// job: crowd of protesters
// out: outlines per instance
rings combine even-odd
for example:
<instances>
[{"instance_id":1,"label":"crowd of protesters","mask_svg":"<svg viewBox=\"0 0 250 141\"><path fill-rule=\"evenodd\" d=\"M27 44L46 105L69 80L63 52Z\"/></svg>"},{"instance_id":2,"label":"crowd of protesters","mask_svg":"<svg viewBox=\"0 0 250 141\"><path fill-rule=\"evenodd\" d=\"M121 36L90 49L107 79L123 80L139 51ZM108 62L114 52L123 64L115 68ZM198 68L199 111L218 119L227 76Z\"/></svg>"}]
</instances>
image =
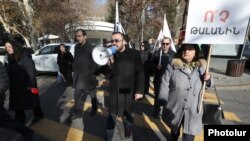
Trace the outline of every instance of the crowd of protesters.
<instances>
[{"instance_id":1,"label":"crowd of protesters","mask_svg":"<svg viewBox=\"0 0 250 141\"><path fill-rule=\"evenodd\" d=\"M75 46L74 56L68 51L64 44L60 44L60 51L58 52L57 63L59 67L59 73L63 78L72 88L75 102L73 114L71 120L83 117L83 111L84 101L87 95L90 95L92 106L91 115L94 116L98 109L97 105L99 100L96 97L96 88L98 84L96 77L100 72L107 76L105 78L109 80L109 97L105 105L108 109L106 132L105 140L111 141L113 137L117 117L123 118L124 132L125 138L131 138L132 134L135 103L139 100L143 100L146 96L150 94L150 83L153 82L154 90L154 118L161 119L170 127L172 140L177 141L180 134L180 128L183 127L183 141L193 141L195 136L201 132L202 126L202 114L196 110L200 103L199 97L203 82L206 81L207 87L213 86L210 74L206 69L206 61L198 45L194 44L182 44L180 48L175 52L171 49L172 39L168 37L164 37L160 42L160 48L156 49L151 41L142 41L139 45L139 51L129 46L129 37L119 32L114 32L111 37L111 40L103 46L107 48L111 46L115 46L117 51L114 55L110 56L109 62L103 67L98 66L94 61L92 57L92 52L95 47L88 43L86 31L82 29L75 30L75 36L77 43ZM40 103L39 92L37 85L35 64L32 59L31 54L15 41L7 41L5 45L7 61L4 65L0 63L0 111L0 127L11 129L23 135L25 140L32 140L33 131L25 126L26 120L25 110L32 109L34 114L32 122L36 122L44 117ZM3 106L6 89L9 89L10 98L9 99L9 108L15 112L14 118L8 115Z\"/></svg>"}]
</instances>

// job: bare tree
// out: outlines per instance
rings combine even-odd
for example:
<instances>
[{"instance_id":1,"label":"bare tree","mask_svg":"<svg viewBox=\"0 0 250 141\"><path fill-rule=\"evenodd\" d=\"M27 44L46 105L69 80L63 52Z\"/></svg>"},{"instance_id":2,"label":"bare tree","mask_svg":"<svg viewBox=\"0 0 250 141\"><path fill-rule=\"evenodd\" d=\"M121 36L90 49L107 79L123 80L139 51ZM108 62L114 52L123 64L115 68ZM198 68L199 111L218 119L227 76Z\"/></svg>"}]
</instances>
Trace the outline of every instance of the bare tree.
<instances>
[{"instance_id":1,"label":"bare tree","mask_svg":"<svg viewBox=\"0 0 250 141\"><path fill-rule=\"evenodd\" d=\"M30 39L32 39L33 42L32 45L36 44L34 38L34 34L35 30L33 26L33 17L32 19L33 14L33 10L31 6L32 2L29 0L21 0L23 1L17 0L8 0L10 1L5 1L1 2L1 8L0 17L0 21L4 28L7 33L14 34L18 34L22 36L25 42L26 46L30 47L31 45Z\"/></svg>"},{"instance_id":2,"label":"bare tree","mask_svg":"<svg viewBox=\"0 0 250 141\"><path fill-rule=\"evenodd\" d=\"M8 35L21 35L25 42L26 46L33 46L36 50L36 42L37 37L42 36L40 35L51 33L60 35L62 41L65 41L67 37L65 30L65 26L67 23L74 22L78 20L78 16L75 12L74 7L71 6L70 0L61 0L57 1L45 0L3 0L1 2L0 17L0 21L6 32L9 33ZM9 36L10 39L13 36Z\"/></svg>"},{"instance_id":3,"label":"bare tree","mask_svg":"<svg viewBox=\"0 0 250 141\"><path fill-rule=\"evenodd\" d=\"M119 0L119 6L120 20L126 31L134 42L137 43L141 41L142 35L141 37L142 31L144 36L143 37L144 39L151 38L155 38L157 37L159 32L163 25L163 15L165 14L167 15L167 19L170 29L173 34L174 37L178 37L179 31L180 29L183 25L183 15L185 10L186 0ZM114 20L115 0L109 0L108 2L110 15L108 19L111 22L115 21ZM141 20L142 14L143 14L145 20ZM145 13L143 13L143 8L145 11Z\"/></svg>"}]
</instances>

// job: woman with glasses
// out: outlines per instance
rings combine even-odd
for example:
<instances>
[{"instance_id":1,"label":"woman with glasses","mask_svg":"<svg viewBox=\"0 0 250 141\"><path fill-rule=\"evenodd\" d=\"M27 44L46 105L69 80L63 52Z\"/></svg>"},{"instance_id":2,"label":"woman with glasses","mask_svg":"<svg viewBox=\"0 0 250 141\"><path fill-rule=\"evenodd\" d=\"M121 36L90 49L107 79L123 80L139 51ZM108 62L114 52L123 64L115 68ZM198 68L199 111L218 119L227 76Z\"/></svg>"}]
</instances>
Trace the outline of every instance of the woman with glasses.
<instances>
[{"instance_id":1,"label":"woman with glasses","mask_svg":"<svg viewBox=\"0 0 250 141\"><path fill-rule=\"evenodd\" d=\"M198 108L201 101L200 96L203 81L207 81L207 86L212 86L210 73L206 69L206 62L200 54L199 46L196 44L183 44L177 53L171 64L168 65L162 76L162 81L160 87L159 96L159 100L164 103L164 107L162 117L163 121L171 128L171 136L173 141L177 141L180 134L180 129L182 125L183 132L182 141L193 141L195 136L202 132L202 112L198 112Z\"/></svg>"},{"instance_id":2,"label":"woman with glasses","mask_svg":"<svg viewBox=\"0 0 250 141\"><path fill-rule=\"evenodd\" d=\"M154 70L155 68L154 74L155 72L153 84L154 84L154 90L155 94L154 101L155 99L154 106L155 112L154 114L155 118L161 118L161 110L160 105L158 100L159 94L159 90L162 76L165 71L168 64L170 64L175 54L175 52L171 50L171 39L167 37L165 37L162 39L161 46L162 46L159 50L154 53L153 58Z\"/></svg>"}]
</instances>

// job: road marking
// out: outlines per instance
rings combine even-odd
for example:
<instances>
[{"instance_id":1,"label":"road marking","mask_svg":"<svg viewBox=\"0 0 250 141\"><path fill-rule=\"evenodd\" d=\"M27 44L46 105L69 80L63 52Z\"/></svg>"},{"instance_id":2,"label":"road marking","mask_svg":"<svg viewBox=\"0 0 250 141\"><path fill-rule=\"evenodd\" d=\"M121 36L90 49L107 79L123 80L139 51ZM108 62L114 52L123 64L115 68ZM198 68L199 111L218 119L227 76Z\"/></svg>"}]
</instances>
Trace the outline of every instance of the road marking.
<instances>
[{"instance_id":1,"label":"road marking","mask_svg":"<svg viewBox=\"0 0 250 141\"><path fill-rule=\"evenodd\" d=\"M148 95L145 95L145 98L142 100L137 102L146 104L150 105L154 105L154 98Z\"/></svg>"},{"instance_id":2,"label":"road marking","mask_svg":"<svg viewBox=\"0 0 250 141\"><path fill-rule=\"evenodd\" d=\"M91 141L102 141L103 139L99 137L86 133L85 133L81 130L67 126L63 124L51 120L44 118L46 119L44 119L33 125L31 127L35 132L51 140L56 141L84 141L82 140Z\"/></svg>"},{"instance_id":3,"label":"road marking","mask_svg":"<svg viewBox=\"0 0 250 141\"><path fill-rule=\"evenodd\" d=\"M158 119L151 118L145 114L143 112L143 116L141 116L145 119L143 120L148 124L144 124L144 127L147 128L152 129L152 131L158 136L161 141L165 141L166 139L166 137L161 133L165 133L170 134L170 129L165 123L164 124L162 120L158 120Z\"/></svg>"},{"instance_id":4,"label":"road marking","mask_svg":"<svg viewBox=\"0 0 250 141\"><path fill-rule=\"evenodd\" d=\"M218 99L214 93L205 92L204 99L202 99L206 102L210 103L219 104L218 101ZM221 104L224 104L223 101L220 100Z\"/></svg>"},{"instance_id":5,"label":"road marking","mask_svg":"<svg viewBox=\"0 0 250 141\"><path fill-rule=\"evenodd\" d=\"M166 139L162 133L166 133L168 134L170 133L170 129L162 120L156 119L152 117L148 116L144 113L142 115L136 114L135 113L134 121L135 125L137 125L151 130L162 140L166 140ZM214 93L210 93L206 92L205 95L206 98L203 100L206 102L218 104L218 101L216 96ZM233 113L224 111L225 117L226 120L230 120L239 122L241 121L238 117L238 116ZM154 105L154 99L152 96L148 95L146 95L146 98L141 101L137 101L139 102L151 105ZM98 110L97 115L105 116L106 117L108 113L107 110L107 108L100 106L98 106ZM195 136L195 141L203 141L204 139L204 130L202 130L202 133L198 135ZM87 102L85 102L83 111L90 111L91 107L91 103ZM97 95L102 96L108 96L108 92L103 90L98 90L97 93ZM72 100L65 104L66 107L73 107L74 103L74 101ZM153 96L154 92L154 89L151 85L149 91ZM181 131L180 137L182 137L182 128ZM223 104L223 103L221 100L220 102ZM100 84L103 84L104 80L103 82Z\"/></svg>"},{"instance_id":6,"label":"road marking","mask_svg":"<svg viewBox=\"0 0 250 141\"><path fill-rule=\"evenodd\" d=\"M150 85L149 89L149 93L154 94L154 90L153 86Z\"/></svg>"},{"instance_id":7,"label":"road marking","mask_svg":"<svg viewBox=\"0 0 250 141\"><path fill-rule=\"evenodd\" d=\"M234 113L232 112L224 111L224 114L225 120L228 120L237 122L241 122L240 118Z\"/></svg>"},{"instance_id":8,"label":"road marking","mask_svg":"<svg viewBox=\"0 0 250 141\"><path fill-rule=\"evenodd\" d=\"M202 132L198 135L196 135L194 141L204 141L204 130L202 128Z\"/></svg>"},{"instance_id":9,"label":"road marking","mask_svg":"<svg viewBox=\"0 0 250 141\"><path fill-rule=\"evenodd\" d=\"M103 90L97 90L96 94L99 96L104 96L102 97L106 96L109 96L109 93L107 91Z\"/></svg>"},{"instance_id":10,"label":"road marking","mask_svg":"<svg viewBox=\"0 0 250 141\"><path fill-rule=\"evenodd\" d=\"M134 124L141 127L152 130L158 137L162 139L163 137L165 138L162 133L169 134L171 130L170 129L162 120L156 119L147 115L144 112L143 115L135 114L134 119ZM97 115L104 116L106 117L108 113L107 112L107 108L102 107L98 107L98 110ZM87 102L85 102L84 107L84 111L86 111L91 109L91 103ZM199 135L198 134L195 138L195 141L203 141L203 133ZM180 138L182 135L181 133ZM182 131L181 132L182 134Z\"/></svg>"}]
</instances>

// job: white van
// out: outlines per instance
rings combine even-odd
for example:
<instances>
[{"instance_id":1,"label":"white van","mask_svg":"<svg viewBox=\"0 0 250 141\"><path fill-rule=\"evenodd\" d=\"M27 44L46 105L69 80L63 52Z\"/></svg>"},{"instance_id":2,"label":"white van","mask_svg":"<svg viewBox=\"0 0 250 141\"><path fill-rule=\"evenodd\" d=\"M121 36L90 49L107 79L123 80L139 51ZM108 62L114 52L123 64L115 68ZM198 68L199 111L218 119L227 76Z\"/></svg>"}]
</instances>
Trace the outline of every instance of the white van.
<instances>
[{"instance_id":1,"label":"white van","mask_svg":"<svg viewBox=\"0 0 250 141\"><path fill-rule=\"evenodd\" d=\"M57 59L58 53L60 49L59 47L61 43L54 43L46 45L45 46L38 50L33 54L32 55L32 59L34 60L36 69L39 72L58 72L59 69L57 63ZM71 43L64 43L65 47L70 51L73 56L74 56L74 50L75 44Z\"/></svg>"}]
</instances>

